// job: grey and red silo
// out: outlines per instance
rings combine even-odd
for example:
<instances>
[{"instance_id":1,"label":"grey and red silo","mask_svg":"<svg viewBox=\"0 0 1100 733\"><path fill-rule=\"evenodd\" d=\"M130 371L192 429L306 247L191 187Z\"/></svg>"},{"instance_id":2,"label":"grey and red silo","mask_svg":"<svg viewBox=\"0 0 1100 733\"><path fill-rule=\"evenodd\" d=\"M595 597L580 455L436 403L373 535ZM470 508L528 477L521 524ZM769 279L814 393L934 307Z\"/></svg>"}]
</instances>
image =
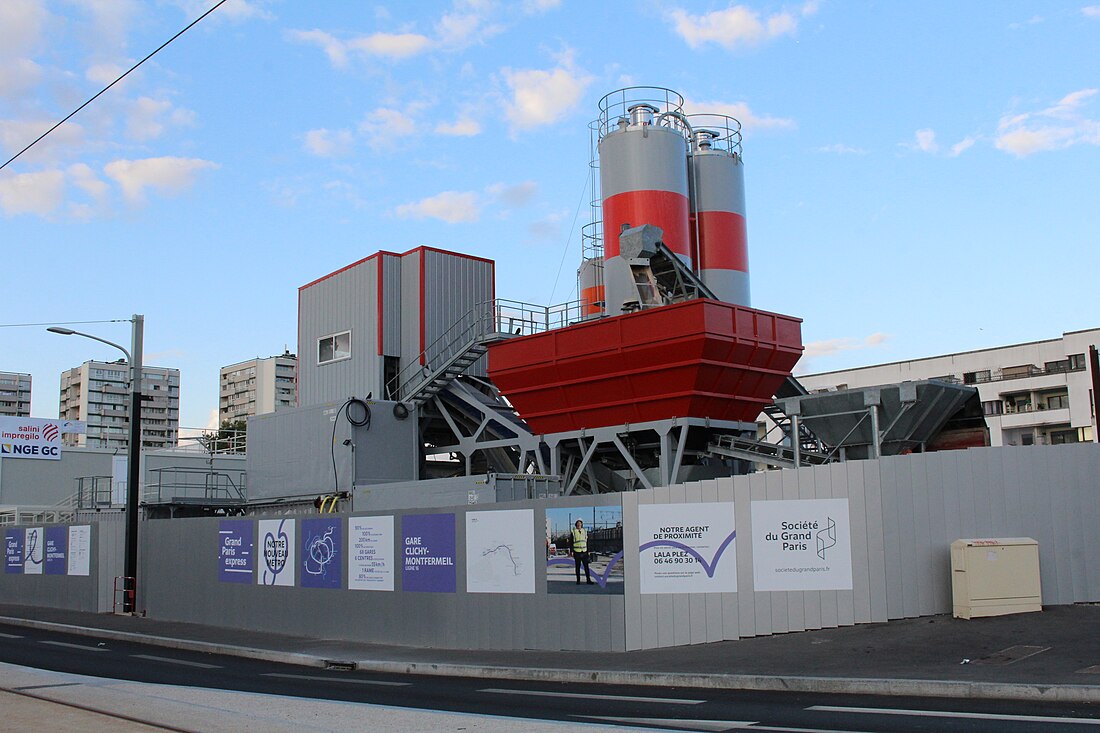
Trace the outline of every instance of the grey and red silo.
<instances>
[{"instance_id":1,"label":"grey and red silo","mask_svg":"<svg viewBox=\"0 0 1100 733\"><path fill-rule=\"evenodd\" d=\"M750 297L743 164L740 153L739 132L727 125L722 129L693 128L693 152L688 161L691 185L692 238L696 257L694 270L718 299L733 304L750 306Z\"/></svg>"},{"instance_id":2,"label":"grey and red silo","mask_svg":"<svg viewBox=\"0 0 1100 733\"><path fill-rule=\"evenodd\" d=\"M602 214L603 298L607 315L616 315L637 305L638 295L629 263L622 259L619 238L623 228L649 224L661 228L664 244L695 272L719 300L746 307L751 303L747 248L745 197L740 122L723 114L684 114L684 99L674 91L651 87L632 87L610 93L600 101L600 116L593 126L599 137L597 146ZM587 261L580 268L582 300L596 302L592 267ZM599 314L598 309L587 307L585 315Z\"/></svg>"},{"instance_id":3,"label":"grey and red silo","mask_svg":"<svg viewBox=\"0 0 1100 733\"><path fill-rule=\"evenodd\" d=\"M625 115L611 122L598 143L605 260L619 255L619 235L624 226L654 225L663 229L665 245L690 266L692 261L689 222L690 210L685 138L679 130L657 124L661 110L649 103L641 102L627 107Z\"/></svg>"}]
</instances>

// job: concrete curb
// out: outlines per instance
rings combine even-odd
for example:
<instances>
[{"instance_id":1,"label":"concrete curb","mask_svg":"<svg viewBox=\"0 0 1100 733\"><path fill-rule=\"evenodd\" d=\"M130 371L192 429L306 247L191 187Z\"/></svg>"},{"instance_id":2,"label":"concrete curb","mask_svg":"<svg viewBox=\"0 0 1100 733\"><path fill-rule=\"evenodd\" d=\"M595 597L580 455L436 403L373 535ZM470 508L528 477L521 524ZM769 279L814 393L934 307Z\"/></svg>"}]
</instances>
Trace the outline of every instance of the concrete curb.
<instances>
[{"instance_id":1,"label":"concrete curb","mask_svg":"<svg viewBox=\"0 0 1100 733\"><path fill-rule=\"evenodd\" d=\"M706 689L884 695L1084 703L1100 702L1100 686L931 680L681 673L620 670L587 670L400 661L335 659L308 654L222 644L10 617L0 617L0 623L76 635L139 643L194 652L211 653L325 669L330 664L354 664L357 670L387 674L401 674L576 683L590 683Z\"/></svg>"}]
</instances>

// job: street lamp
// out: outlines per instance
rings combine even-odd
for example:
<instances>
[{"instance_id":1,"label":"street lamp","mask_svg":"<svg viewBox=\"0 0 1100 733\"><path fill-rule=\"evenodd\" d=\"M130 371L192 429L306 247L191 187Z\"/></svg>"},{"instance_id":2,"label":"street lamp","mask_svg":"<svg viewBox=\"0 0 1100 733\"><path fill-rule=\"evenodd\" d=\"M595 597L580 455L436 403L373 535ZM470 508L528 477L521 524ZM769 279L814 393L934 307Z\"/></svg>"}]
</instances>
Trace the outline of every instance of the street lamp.
<instances>
[{"instance_id":1,"label":"street lamp","mask_svg":"<svg viewBox=\"0 0 1100 733\"><path fill-rule=\"evenodd\" d=\"M131 395L129 425L127 494L126 511L126 539L124 575L132 581L131 593L124 596L124 613L134 613L136 609L138 546L138 509L140 489L141 422L141 391L144 315L134 314L130 321L132 325L132 338L130 351L120 345L93 335L58 326L46 328L50 332L62 335L77 335L109 345L123 352L130 366L130 379Z\"/></svg>"}]
</instances>

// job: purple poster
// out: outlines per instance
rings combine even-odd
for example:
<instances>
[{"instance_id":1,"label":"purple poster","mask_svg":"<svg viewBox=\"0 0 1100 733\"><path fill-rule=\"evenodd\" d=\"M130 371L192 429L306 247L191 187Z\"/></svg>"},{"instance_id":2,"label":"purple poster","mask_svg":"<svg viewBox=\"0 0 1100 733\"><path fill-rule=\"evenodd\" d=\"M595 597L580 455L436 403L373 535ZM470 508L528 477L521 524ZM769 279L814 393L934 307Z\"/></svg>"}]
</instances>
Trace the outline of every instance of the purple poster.
<instances>
[{"instance_id":1,"label":"purple poster","mask_svg":"<svg viewBox=\"0 0 1100 733\"><path fill-rule=\"evenodd\" d=\"M58 527L46 527L45 532L45 575L65 575L67 571L67 552L68 528L64 526Z\"/></svg>"},{"instance_id":2,"label":"purple poster","mask_svg":"<svg viewBox=\"0 0 1100 733\"><path fill-rule=\"evenodd\" d=\"M302 521L301 546L301 565L300 586L305 587L341 589L342 567L340 552L342 545L341 520L337 517L323 519L306 519Z\"/></svg>"},{"instance_id":3,"label":"purple poster","mask_svg":"<svg viewBox=\"0 0 1100 733\"><path fill-rule=\"evenodd\" d=\"M219 578L220 582L252 583L254 578L255 564L253 522L249 520L222 520L219 525Z\"/></svg>"},{"instance_id":4,"label":"purple poster","mask_svg":"<svg viewBox=\"0 0 1100 733\"><path fill-rule=\"evenodd\" d=\"M456 592L456 570L455 565L456 545L455 514L406 515L402 520L403 539L402 544L402 586L404 591L435 592Z\"/></svg>"},{"instance_id":5,"label":"purple poster","mask_svg":"<svg viewBox=\"0 0 1100 733\"><path fill-rule=\"evenodd\" d=\"M23 556L24 528L6 530L4 546L5 550L5 572L11 574L23 574Z\"/></svg>"}]
</instances>

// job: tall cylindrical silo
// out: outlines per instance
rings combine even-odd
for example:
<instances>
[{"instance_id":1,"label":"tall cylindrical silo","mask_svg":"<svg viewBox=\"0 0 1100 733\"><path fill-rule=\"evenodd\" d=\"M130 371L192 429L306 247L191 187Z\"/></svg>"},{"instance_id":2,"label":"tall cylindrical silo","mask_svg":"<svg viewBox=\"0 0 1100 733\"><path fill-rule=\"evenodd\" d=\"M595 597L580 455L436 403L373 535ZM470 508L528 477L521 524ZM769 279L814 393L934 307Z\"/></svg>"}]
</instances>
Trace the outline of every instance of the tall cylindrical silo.
<instances>
[{"instance_id":1,"label":"tall cylindrical silo","mask_svg":"<svg viewBox=\"0 0 1100 733\"><path fill-rule=\"evenodd\" d=\"M685 137L679 130L653 124L658 108L641 102L628 108L628 116L619 121L617 128L606 133L598 142L605 258L619 256L619 235L625 223L633 227L649 223L663 229L665 244L691 267L691 244L689 232L689 195L686 160L687 149Z\"/></svg>"},{"instance_id":2,"label":"tall cylindrical silo","mask_svg":"<svg viewBox=\"0 0 1100 733\"><path fill-rule=\"evenodd\" d=\"M722 149L712 144L719 135L709 130L696 129L694 145L689 167L692 186L692 237L697 255L696 270L700 277L721 301L749 307L750 299L743 165L739 151Z\"/></svg>"},{"instance_id":3,"label":"tall cylindrical silo","mask_svg":"<svg viewBox=\"0 0 1100 733\"><path fill-rule=\"evenodd\" d=\"M603 260L599 258L589 258L583 260L578 271L579 290L581 305L581 312L583 316L596 316L604 312L604 288L602 275L603 267Z\"/></svg>"}]
</instances>

